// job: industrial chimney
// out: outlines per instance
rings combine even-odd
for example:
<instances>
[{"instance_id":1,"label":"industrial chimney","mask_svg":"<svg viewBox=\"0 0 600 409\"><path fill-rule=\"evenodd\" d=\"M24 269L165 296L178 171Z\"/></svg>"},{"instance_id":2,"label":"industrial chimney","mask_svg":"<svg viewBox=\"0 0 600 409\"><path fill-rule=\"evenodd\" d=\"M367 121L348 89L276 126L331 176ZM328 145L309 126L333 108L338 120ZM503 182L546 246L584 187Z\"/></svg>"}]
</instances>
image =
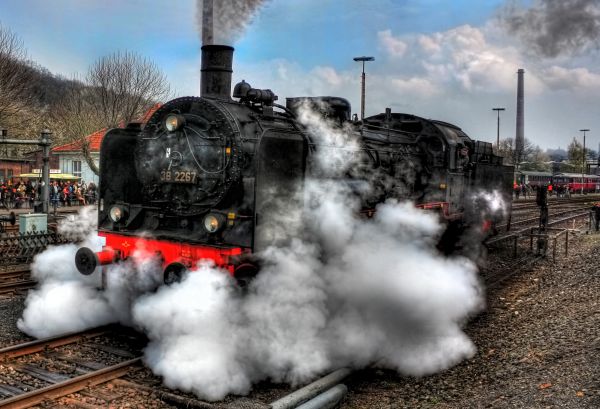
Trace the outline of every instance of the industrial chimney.
<instances>
[{"instance_id":1,"label":"industrial chimney","mask_svg":"<svg viewBox=\"0 0 600 409\"><path fill-rule=\"evenodd\" d=\"M213 0L204 0L202 13L202 37L203 45L201 49L202 53L200 89L200 96L203 97L223 99L229 100L231 94L232 66L234 48L226 45L214 45L213 8Z\"/></svg>"},{"instance_id":2,"label":"industrial chimney","mask_svg":"<svg viewBox=\"0 0 600 409\"><path fill-rule=\"evenodd\" d=\"M516 128L515 146L517 166L519 162L521 162L523 158L524 142L524 73L524 69L519 69L517 73L518 75L517 100Z\"/></svg>"}]
</instances>

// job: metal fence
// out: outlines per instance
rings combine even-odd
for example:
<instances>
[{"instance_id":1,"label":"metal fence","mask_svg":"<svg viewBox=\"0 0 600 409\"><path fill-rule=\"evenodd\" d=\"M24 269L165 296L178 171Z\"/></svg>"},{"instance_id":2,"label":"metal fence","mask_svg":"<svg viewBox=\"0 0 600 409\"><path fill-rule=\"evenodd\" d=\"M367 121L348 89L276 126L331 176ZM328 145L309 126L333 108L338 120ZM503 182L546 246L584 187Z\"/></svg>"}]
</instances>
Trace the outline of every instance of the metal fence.
<instances>
[{"instance_id":1,"label":"metal fence","mask_svg":"<svg viewBox=\"0 0 600 409\"><path fill-rule=\"evenodd\" d=\"M22 234L21 233L4 235L0 235L0 264L4 265L29 263L33 260L34 256L42 252L50 245L57 245L69 243L70 241L56 232L50 231L45 233L34 232Z\"/></svg>"}]
</instances>

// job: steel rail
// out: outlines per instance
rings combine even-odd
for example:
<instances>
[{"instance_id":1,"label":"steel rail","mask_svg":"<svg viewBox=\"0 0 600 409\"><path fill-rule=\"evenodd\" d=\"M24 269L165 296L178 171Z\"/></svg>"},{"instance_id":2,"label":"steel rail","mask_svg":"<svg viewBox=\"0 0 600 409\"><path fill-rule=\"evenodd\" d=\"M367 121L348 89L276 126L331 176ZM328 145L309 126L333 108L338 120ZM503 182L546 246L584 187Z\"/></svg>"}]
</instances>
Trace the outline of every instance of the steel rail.
<instances>
[{"instance_id":1,"label":"steel rail","mask_svg":"<svg viewBox=\"0 0 600 409\"><path fill-rule=\"evenodd\" d=\"M578 207L576 208L559 211L555 213L551 214L549 214L549 217L553 217L562 215L574 212L577 211L586 210L590 210L585 207ZM536 217L520 220L515 221L511 221L511 226L529 223L539 221L539 215L536 216ZM507 224L502 224L497 226L497 228L505 228Z\"/></svg>"},{"instance_id":2,"label":"steel rail","mask_svg":"<svg viewBox=\"0 0 600 409\"><path fill-rule=\"evenodd\" d=\"M525 228L507 235L502 236L498 236L484 242L485 246L496 244L505 240L514 239L515 236L520 236L530 230L530 227ZM589 211L585 211L587 212L571 216L561 219L550 222L546 225L549 227L558 224L563 223L570 220L585 216L589 216Z\"/></svg>"},{"instance_id":3,"label":"steel rail","mask_svg":"<svg viewBox=\"0 0 600 409\"><path fill-rule=\"evenodd\" d=\"M584 197L558 198L552 197L548 198L549 202L554 204L565 203L576 203L590 201L595 201L600 199L600 194L591 194ZM522 201L515 203L515 201L512 202L512 209L517 210L537 207L537 204L535 204L535 197L533 198Z\"/></svg>"},{"instance_id":4,"label":"steel rail","mask_svg":"<svg viewBox=\"0 0 600 409\"><path fill-rule=\"evenodd\" d=\"M136 365L141 362L141 356L133 359L111 366L79 376L39 389L14 396L0 401L0 408L5 409L18 409L27 408L40 403L48 399L56 399L69 394L79 391L88 387L97 385L123 376L128 373L132 366Z\"/></svg>"},{"instance_id":5,"label":"steel rail","mask_svg":"<svg viewBox=\"0 0 600 409\"><path fill-rule=\"evenodd\" d=\"M76 332L53 337L50 337L11 346L0 349L0 362L8 359L36 353L49 349L71 344L78 342L84 339L88 339L100 336L106 334L108 331L108 327L100 327L80 332Z\"/></svg>"},{"instance_id":6,"label":"steel rail","mask_svg":"<svg viewBox=\"0 0 600 409\"><path fill-rule=\"evenodd\" d=\"M19 270L13 271L0 271L0 282L9 280L14 279L22 278L27 275L30 271L29 268L28 270L22 271L17 271Z\"/></svg>"},{"instance_id":7,"label":"steel rail","mask_svg":"<svg viewBox=\"0 0 600 409\"><path fill-rule=\"evenodd\" d=\"M10 265L0 265L0 274L8 273L13 272L19 272L23 273L30 272L30 265L28 264L14 264Z\"/></svg>"},{"instance_id":8,"label":"steel rail","mask_svg":"<svg viewBox=\"0 0 600 409\"><path fill-rule=\"evenodd\" d=\"M31 280L21 280L5 283L0 283L0 294L12 293L18 290L31 289L37 285L37 281Z\"/></svg>"}]
</instances>

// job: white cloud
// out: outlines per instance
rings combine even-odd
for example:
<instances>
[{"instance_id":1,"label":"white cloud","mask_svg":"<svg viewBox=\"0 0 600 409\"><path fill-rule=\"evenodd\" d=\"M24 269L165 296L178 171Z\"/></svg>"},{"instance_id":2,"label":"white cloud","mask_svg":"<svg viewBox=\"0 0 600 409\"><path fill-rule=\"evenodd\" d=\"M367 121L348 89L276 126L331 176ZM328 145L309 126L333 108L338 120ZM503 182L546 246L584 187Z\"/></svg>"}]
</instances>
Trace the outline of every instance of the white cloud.
<instances>
[{"instance_id":1,"label":"white cloud","mask_svg":"<svg viewBox=\"0 0 600 409\"><path fill-rule=\"evenodd\" d=\"M543 80L552 90L583 90L597 92L600 88L600 74L591 72L586 68L573 68L571 69L554 65L543 70Z\"/></svg>"},{"instance_id":2,"label":"white cloud","mask_svg":"<svg viewBox=\"0 0 600 409\"><path fill-rule=\"evenodd\" d=\"M394 89L404 96L409 95L411 96L416 95L427 98L436 95L434 94L438 94L442 91L437 87L429 80L425 78L413 77L408 79L403 79L397 78L391 79Z\"/></svg>"},{"instance_id":3,"label":"white cloud","mask_svg":"<svg viewBox=\"0 0 600 409\"><path fill-rule=\"evenodd\" d=\"M380 43L384 49L391 57L398 58L404 56L405 53L408 47L406 43L397 38L392 35L391 30L387 30L378 32L378 39Z\"/></svg>"},{"instance_id":4,"label":"white cloud","mask_svg":"<svg viewBox=\"0 0 600 409\"><path fill-rule=\"evenodd\" d=\"M513 90L515 86L516 70L522 66L523 62L515 48L498 46L487 43L484 30L467 25L463 25L447 31L419 36L416 41L420 47L421 54L417 55L425 71L424 75L432 80L446 83L445 85L456 85L465 92L492 92Z\"/></svg>"},{"instance_id":5,"label":"white cloud","mask_svg":"<svg viewBox=\"0 0 600 409\"><path fill-rule=\"evenodd\" d=\"M438 41L429 36L424 35L420 35L418 38L418 43L421 48L426 52L430 54L434 54L439 52L441 51L441 47Z\"/></svg>"},{"instance_id":6,"label":"white cloud","mask_svg":"<svg viewBox=\"0 0 600 409\"><path fill-rule=\"evenodd\" d=\"M314 68L313 73L318 77L323 80L328 84L334 86L338 86L344 83L345 80L334 68L330 67L318 66Z\"/></svg>"}]
</instances>

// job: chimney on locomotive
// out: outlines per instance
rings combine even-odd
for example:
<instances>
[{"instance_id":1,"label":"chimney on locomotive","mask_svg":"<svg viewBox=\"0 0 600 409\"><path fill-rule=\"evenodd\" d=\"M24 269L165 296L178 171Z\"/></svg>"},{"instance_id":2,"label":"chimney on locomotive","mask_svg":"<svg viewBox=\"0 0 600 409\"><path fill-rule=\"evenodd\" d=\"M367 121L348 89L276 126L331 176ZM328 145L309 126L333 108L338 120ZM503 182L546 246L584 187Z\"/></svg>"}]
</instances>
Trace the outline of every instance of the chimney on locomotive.
<instances>
[{"instance_id":1,"label":"chimney on locomotive","mask_svg":"<svg viewBox=\"0 0 600 409\"><path fill-rule=\"evenodd\" d=\"M204 0L202 12L202 42L201 69L200 96L205 97L229 100L231 95L232 65L234 48L226 45L214 45L213 8L213 0Z\"/></svg>"},{"instance_id":2,"label":"chimney on locomotive","mask_svg":"<svg viewBox=\"0 0 600 409\"><path fill-rule=\"evenodd\" d=\"M201 89L200 96L210 98L225 99L229 100L231 97L232 65L234 48L226 45L213 45L212 44L202 46L201 83Z\"/></svg>"}]
</instances>

